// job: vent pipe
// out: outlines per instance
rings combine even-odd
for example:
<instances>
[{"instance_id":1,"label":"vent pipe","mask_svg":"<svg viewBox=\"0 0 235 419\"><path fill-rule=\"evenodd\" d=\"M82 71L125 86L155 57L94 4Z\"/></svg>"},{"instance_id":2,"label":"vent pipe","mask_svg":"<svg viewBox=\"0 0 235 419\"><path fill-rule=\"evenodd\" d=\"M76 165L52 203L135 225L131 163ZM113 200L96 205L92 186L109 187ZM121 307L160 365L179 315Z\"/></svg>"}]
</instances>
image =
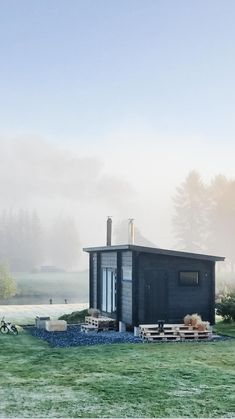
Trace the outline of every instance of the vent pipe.
<instances>
[{"instance_id":1,"label":"vent pipe","mask_svg":"<svg viewBox=\"0 0 235 419\"><path fill-rule=\"evenodd\" d=\"M128 229L128 244L134 244L135 240L135 234L134 219L130 218L129 220Z\"/></svg>"},{"instance_id":2,"label":"vent pipe","mask_svg":"<svg viewBox=\"0 0 235 419\"><path fill-rule=\"evenodd\" d=\"M107 231L106 244L107 246L111 246L112 238L112 218L109 216L108 215L107 222Z\"/></svg>"}]
</instances>

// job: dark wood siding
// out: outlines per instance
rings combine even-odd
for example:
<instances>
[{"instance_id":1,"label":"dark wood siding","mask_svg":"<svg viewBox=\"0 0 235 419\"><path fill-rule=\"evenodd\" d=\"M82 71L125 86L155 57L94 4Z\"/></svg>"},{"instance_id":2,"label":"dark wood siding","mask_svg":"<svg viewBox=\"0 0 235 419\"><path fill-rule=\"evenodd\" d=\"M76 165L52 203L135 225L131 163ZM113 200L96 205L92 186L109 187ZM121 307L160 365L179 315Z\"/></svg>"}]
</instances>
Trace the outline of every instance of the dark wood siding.
<instances>
[{"instance_id":1,"label":"dark wood siding","mask_svg":"<svg viewBox=\"0 0 235 419\"><path fill-rule=\"evenodd\" d=\"M161 255L141 254L139 262L139 323L145 323L145 309L149 303L146 299L146 278L150 276L152 270L152 276L156 278L164 276L167 283L166 298L167 312L165 321L172 322L182 322L183 318L186 314L196 312L201 315L204 320L211 320L211 298L214 298L211 294L211 268L212 262L192 259ZM199 271L199 286L179 286L179 271ZM147 321L155 323L159 319L153 317Z\"/></svg>"},{"instance_id":2,"label":"dark wood siding","mask_svg":"<svg viewBox=\"0 0 235 419\"><path fill-rule=\"evenodd\" d=\"M149 253L118 249L117 251L111 250L93 251L90 256L90 306L101 309L102 291L102 269L105 268L115 269L117 274L117 311L110 316L129 324L136 325L143 323L154 323L158 320L162 319L168 322L176 323L181 322L186 314L196 312L201 315L204 320L214 323L214 282L215 278L214 268L215 262L211 261L186 257L179 257L171 255ZM179 282L179 271L195 271L199 273L199 286L182 286ZM123 275L123 271L125 273L126 281Z\"/></svg>"},{"instance_id":3,"label":"dark wood siding","mask_svg":"<svg viewBox=\"0 0 235 419\"><path fill-rule=\"evenodd\" d=\"M116 269L117 267L117 252L102 252L101 255L101 269L104 268L111 268Z\"/></svg>"},{"instance_id":4,"label":"dark wood siding","mask_svg":"<svg viewBox=\"0 0 235 419\"><path fill-rule=\"evenodd\" d=\"M126 323L128 324L132 324L132 252L130 251L124 251L126 252L122 252L122 266L121 273L122 277L121 286L121 320ZM131 280L125 280L123 277L123 268L131 271Z\"/></svg>"},{"instance_id":5,"label":"dark wood siding","mask_svg":"<svg viewBox=\"0 0 235 419\"><path fill-rule=\"evenodd\" d=\"M92 258L92 272L93 280L92 289L93 287L92 294L93 298L92 299L92 306L93 308L97 308L97 253L93 253Z\"/></svg>"}]
</instances>

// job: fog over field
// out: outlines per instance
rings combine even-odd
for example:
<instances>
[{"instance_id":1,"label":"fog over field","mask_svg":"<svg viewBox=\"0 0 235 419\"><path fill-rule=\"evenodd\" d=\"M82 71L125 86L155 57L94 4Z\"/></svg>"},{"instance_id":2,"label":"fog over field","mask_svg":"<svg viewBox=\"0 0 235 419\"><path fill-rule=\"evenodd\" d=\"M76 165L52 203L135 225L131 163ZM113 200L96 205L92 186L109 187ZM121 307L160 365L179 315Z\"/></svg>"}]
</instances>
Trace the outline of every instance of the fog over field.
<instances>
[{"instance_id":1,"label":"fog over field","mask_svg":"<svg viewBox=\"0 0 235 419\"><path fill-rule=\"evenodd\" d=\"M227 216L228 221L234 205L234 194L233 179L228 179L218 176L211 170L213 177L207 181L206 188L204 179L196 171L186 172L191 167L184 167L180 173L177 168L181 161L175 161L175 168L171 162L172 171L168 171L168 167L164 167L168 154L168 149L162 148L161 155L166 159L157 159L158 149L164 145L159 139L159 144L151 143L152 153L143 148L138 140L132 153L130 141L127 155L123 152L122 141L118 150L111 151L109 146L103 155L96 150L85 153L74 145L62 145L36 138L18 139L0 141L0 185L2 196L0 209L2 212L1 225L7 224L10 229L13 243L8 244L10 252L16 244L14 260L18 258L23 246L17 234L25 229L29 218L32 217L31 236L28 240L29 248L25 247L25 253L35 252L40 252L41 256L30 265L31 269L43 264L53 264L65 270L88 268L87 256L83 254L82 247L105 244L106 222L106 215L113 215L113 243L128 243L128 217L134 217L137 231L136 237L138 244L156 245L160 247L180 248L184 250L204 252L226 252L225 246L216 246L210 241L200 243L202 229L208 228L208 221L205 228L204 213L208 206L208 196L213 201L212 189L222 188L220 195L226 193L226 206L221 227L227 235ZM177 224L174 217L179 205L183 207L177 216L185 226L179 231L181 242L177 240ZM190 210L187 194L195 195L196 199ZM187 228L194 231L195 237L187 237ZM15 269L24 271L27 267L18 263ZM185 191L181 191L177 202L177 191L184 184ZM189 205L187 214L182 212L185 205ZM217 220L214 225L210 226L210 230L216 230ZM194 211L194 221L190 215L190 211ZM7 251L2 259L8 260ZM190 228L186 224L189 216ZM190 172L193 176L190 185ZM229 191L227 184L232 184ZM232 256L227 252L226 256Z\"/></svg>"},{"instance_id":2,"label":"fog over field","mask_svg":"<svg viewBox=\"0 0 235 419\"><path fill-rule=\"evenodd\" d=\"M27 271L45 265L54 265L65 270L82 270L88 268L88 257L81 248L105 244L106 216L113 216L113 243L127 242L127 219L134 218L139 242L160 247L222 254L228 261L228 270L233 271L234 257L234 145L235 128L233 115L235 87L233 74L234 62L234 2L216 2L216 7L209 1L203 6L186 2L175 3L147 1L112 3L105 1L98 7L90 2L71 1L68 8L66 2L41 2L36 4L23 0L24 8L17 2L5 3L1 15L0 35L5 41L1 46L2 65L0 71L1 104L0 153L0 261L9 263L12 270Z\"/></svg>"}]
</instances>

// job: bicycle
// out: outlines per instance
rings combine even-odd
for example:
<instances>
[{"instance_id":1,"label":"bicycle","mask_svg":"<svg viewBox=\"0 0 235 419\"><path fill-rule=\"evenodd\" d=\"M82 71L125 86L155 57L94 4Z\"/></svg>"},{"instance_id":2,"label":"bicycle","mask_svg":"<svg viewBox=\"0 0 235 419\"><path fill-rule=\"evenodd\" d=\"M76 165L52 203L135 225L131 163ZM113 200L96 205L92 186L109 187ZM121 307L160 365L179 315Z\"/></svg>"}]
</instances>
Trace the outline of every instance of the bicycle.
<instances>
[{"instance_id":1,"label":"bicycle","mask_svg":"<svg viewBox=\"0 0 235 419\"><path fill-rule=\"evenodd\" d=\"M1 321L1 324L0 331L2 334L6 334L11 333L15 335L18 335L18 331L15 325L9 322L6 322L3 317Z\"/></svg>"}]
</instances>

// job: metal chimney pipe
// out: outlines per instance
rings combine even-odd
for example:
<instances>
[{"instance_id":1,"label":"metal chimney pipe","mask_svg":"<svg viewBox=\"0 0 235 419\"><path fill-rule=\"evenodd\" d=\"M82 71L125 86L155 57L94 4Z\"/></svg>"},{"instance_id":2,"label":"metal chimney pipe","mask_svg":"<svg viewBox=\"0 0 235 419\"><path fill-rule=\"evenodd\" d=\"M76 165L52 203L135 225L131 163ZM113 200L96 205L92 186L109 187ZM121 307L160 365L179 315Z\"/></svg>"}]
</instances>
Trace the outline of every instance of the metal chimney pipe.
<instances>
[{"instance_id":1,"label":"metal chimney pipe","mask_svg":"<svg viewBox=\"0 0 235 419\"><path fill-rule=\"evenodd\" d=\"M135 240L135 232L134 219L130 218L129 220L128 229L128 243L130 244L134 244Z\"/></svg>"},{"instance_id":2,"label":"metal chimney pipe","mask_svg":"<svg viewBox=\"0 0 235 419\"><path fill-rule=\"evenodd\" d=\"M111 246L112 238L112 220L110 216L108 216L107 221L107 231L106 244L107 246Z\"/></svg>"}]
</instances>

